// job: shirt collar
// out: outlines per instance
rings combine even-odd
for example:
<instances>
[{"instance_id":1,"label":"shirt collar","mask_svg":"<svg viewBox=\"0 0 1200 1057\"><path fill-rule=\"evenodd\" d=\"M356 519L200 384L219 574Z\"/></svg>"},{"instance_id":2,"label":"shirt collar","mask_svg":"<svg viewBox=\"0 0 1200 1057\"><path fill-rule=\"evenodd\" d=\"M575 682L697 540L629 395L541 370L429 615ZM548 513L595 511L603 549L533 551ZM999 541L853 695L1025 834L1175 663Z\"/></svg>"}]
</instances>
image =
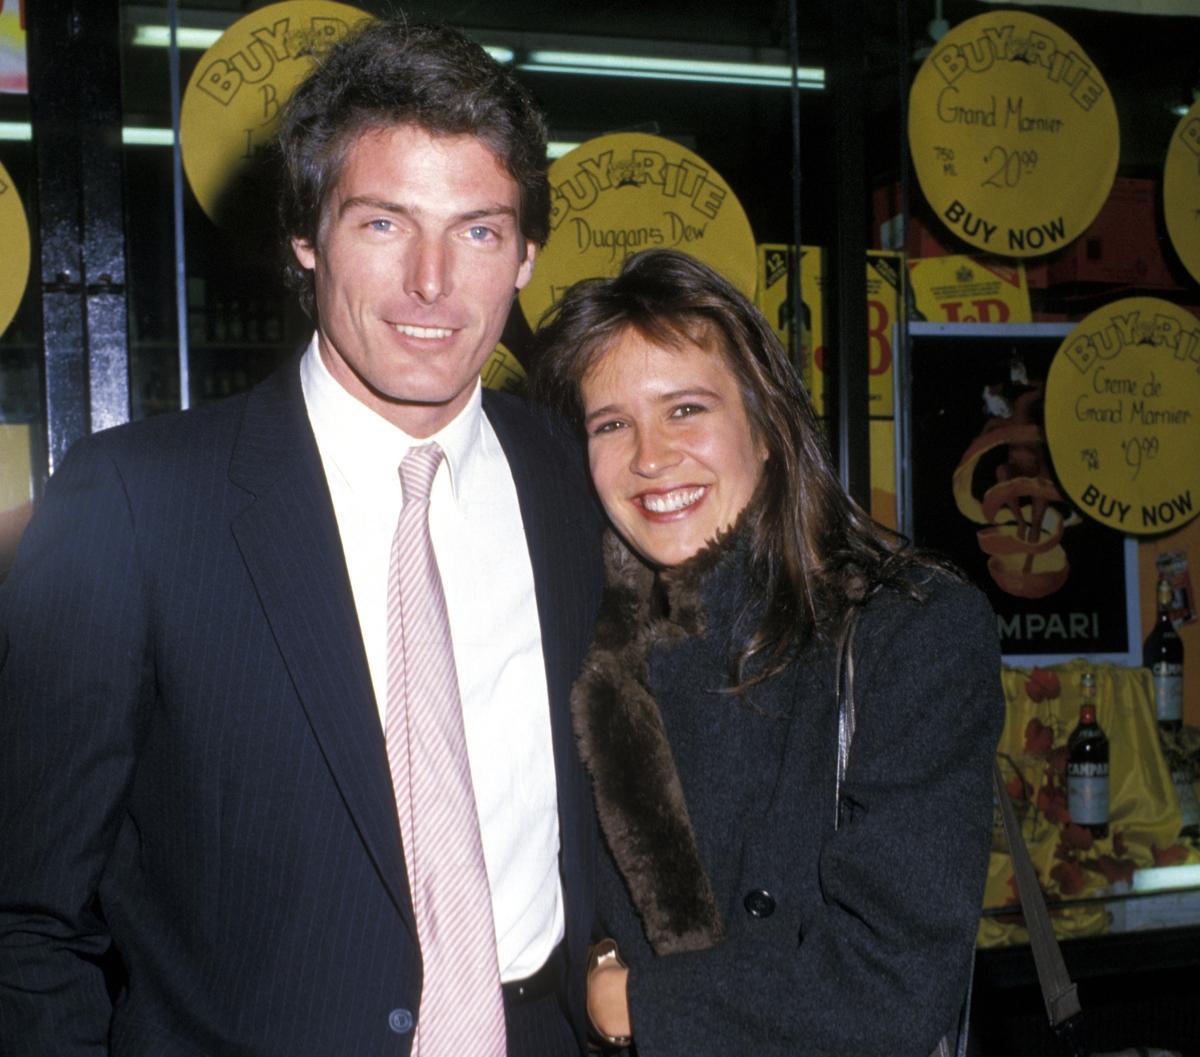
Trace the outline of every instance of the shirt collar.
<instances>
[{"instance_id":1,"label":"shirt collar","mask_svg":"<svg viewBox=\"0 0 1200 1057\"><path fill-rule=\"evenodd\" d=\"M339 472L352 487L375 487L382 475L397 481L399 464L411 448L435 442L442 448L449 474L451 493L456 504L460 501L461 484L468 478L479 454L483 425L481 383L477 380L468 402L455 418L431 437L416 439L391 423L349 393L330 373L319 353L318 337L315 333L301 359L301 382L308 414L320 448L333 460Z\"/></svg>"}]
</instances>

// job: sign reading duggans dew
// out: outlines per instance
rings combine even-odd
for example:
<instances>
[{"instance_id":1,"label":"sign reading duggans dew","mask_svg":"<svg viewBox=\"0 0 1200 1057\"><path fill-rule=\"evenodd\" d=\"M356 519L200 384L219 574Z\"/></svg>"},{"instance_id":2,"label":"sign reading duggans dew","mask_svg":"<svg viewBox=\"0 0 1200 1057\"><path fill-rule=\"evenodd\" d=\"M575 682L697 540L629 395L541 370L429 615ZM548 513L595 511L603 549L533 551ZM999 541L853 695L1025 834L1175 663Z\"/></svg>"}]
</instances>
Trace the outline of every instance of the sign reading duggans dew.
<instances>
[{"instance_id":1,"label":"sign reading duggans dew","mask_svg":"<svg viewBox=\"0 0 1200 1057\"><path fill-rule=\"evenodd\" d=\"M699 156L668 139L641 133L616 133L589 140L554 162L548 171L551 188L551 235L540 254L532 278L518 297L529 326L536 328L544 312L571 284L582 279L615 275L627 257L640 249L677 248L709 264L753 300L757 265L755 241L745 211L723 179Z\"/></svg>"},{"instance_id":2,"label":"sign reading duggans dew","mask_svg":"<svg viewBox=\"0 0 1200 1057\"><path fill-rule=\"evenodd\" d=\"M1120 300L1090 314L1068 335L1056 353L1046 380L1045 430L1057 477L1077 507L1095 519L1128 534L1156 534L1179 528L1200 510L1200 320L1184 309L1157 298L1139 297Z\"/></svg>"},{"instance_id":3,"label":"sign reading duggans dew","mask_svg":"<svg viewBox=\"0 0 1200 1057\"><path fill-rule=\"evenodd\" d=\"M1182 262L1195 279L1200 283L1200 100L1197 100L1180 121L1172 137L1165 160L1163 182L1163 203L1166 226L1172 243Z\"/></svg>"},{"instance_id":4,"label":"sign reading duggans dew","mask_svg":"<svg viewBox=\"0 0 1200 1057\"><path fill-rule=\"evenodd\" d=\"M940 219L962 240L991 254L1023 258L1051 252L1080 236L1097 214L1111 190L1119 155L1119 129L1114 105L1106 83L1076 42L1053 23L1032 14L1005 10L978 15L949 30L926 59L915 77L910 99L908 137L921 190Z\"/></svg>"},{"instance_id":5,"label":"sign reading duggans dew","mask_svg":"<svg viewBox=\"0 0 1200 1057\"><path fill-rule=\"evenodd\" d=\"M0 269L0 335L4 332L16 313L26 288L30 263L30 238L26 215L16 188L4 166L0 163L0 247L4 247L5 263Z\"/></svg>"},{"instance_id":6,"label":"sign reading duggans dew","mask_svg":"<svg viewBox=\"0 0 1200 1057\"><path fill-rule=\"evenodd\" d=\"M183 166L194 194L209 218L227 228L259 227L263 213L271 213L270 205L253 192L271 190L254 187L255 167L276 129L280 109L312 66L313 60L359 22L370 17L357 8L330 0L288 0L258 9L234 22L198 61L181 104L180 135Z\"/></svg>"}]
</instances>

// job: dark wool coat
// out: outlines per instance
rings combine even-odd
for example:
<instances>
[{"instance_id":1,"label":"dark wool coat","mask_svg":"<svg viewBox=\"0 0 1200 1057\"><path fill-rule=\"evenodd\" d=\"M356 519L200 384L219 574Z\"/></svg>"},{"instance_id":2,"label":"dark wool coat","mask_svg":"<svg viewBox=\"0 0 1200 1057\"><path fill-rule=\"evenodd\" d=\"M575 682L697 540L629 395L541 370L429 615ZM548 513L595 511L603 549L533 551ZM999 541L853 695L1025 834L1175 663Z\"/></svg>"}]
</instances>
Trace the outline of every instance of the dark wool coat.
<instances>
[{"instance_id":1,"label":"dark wool coat","mask_svg":"<svg viewBox=\"0 0 1200 1057\"><path fill-rule=\"evenodd\" d=\"M754 625L762 599L750 580L743 547L736 539L711 546L655 583L652 574L613 538L608 541L608 582L593 644L571 699L577 735L593 780L610 856L603 856L598 893L601 931L615 938L630 966L629 993L636 1051L642 1057L829 1055L835 1057L926 1057L955 1021L967 981L986 871L992 823L991 762L1004 717L996 620L981 592L939 571L914 573L923 602L887 589L872 597L860 615L853 643L857 726L842 794L842 826L834 829L837 724L835 647L817 639L783 672L740 696L726 694L730 651Z\"/></svg>"}]
</instances>

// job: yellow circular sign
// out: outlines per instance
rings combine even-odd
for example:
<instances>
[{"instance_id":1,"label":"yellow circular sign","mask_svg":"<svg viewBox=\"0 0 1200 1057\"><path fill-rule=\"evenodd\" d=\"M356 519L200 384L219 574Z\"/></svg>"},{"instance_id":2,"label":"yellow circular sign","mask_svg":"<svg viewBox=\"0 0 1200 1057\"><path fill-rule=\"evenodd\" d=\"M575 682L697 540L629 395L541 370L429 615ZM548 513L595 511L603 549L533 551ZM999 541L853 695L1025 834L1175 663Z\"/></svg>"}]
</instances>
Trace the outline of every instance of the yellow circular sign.
<instances>
[{"instance_id":1,"label":"yellow circular sign","mask_svg":"<svg viewBox=\"0 0 1200 1057\"><path fill-rule=\"evenodd\" d=\"M1166 226L1172 243L1182 262L1194 278L1200 283L1200 100L1197 100L1182 118L1173 135L1166 156L1163 180L1163 203Z\"/></svg>"},{"instance_id":2,"label":"yellow circular sign","mask_svg":"<svg viewBox=\"0 0 1200 1057\"><path fill-rule=\"evenodd\" d=\"M30 238L26 215L16 188L4 166L0 163L0 245L5 249L5 263L0 269L0 335L4 332L16 313L25 291L30 265Z\"/></svg>"},{"instance_id":3,"label":"yellow circular sign","mask_svg":"<svg viewBox=\"0 0 1200 1057\"><path fill-rule=\"evenodd\" d=\"M518 392L522 388L527 372L517 357L502 343L498 343L481 370L481 379L484 387L503 391Z\"/></svg>"},{"instance_id":4,"label":"yellow circular sign","mask_svg":"<svg viewBox=\"0 0 1200 1057\"><path fill-rule=\"evenodd\" d=\"M1151 535L1173 530L1190 520L1200 509L1200 320L1184 309L1158 298L1138 297L1120 300L1090 314L1071 331L1056 353L1047 377L1044 417L1047 439L1058 479L1078 508L1098 521L1127 533Z\"/></svg>"},{"instance_id":5,"label":"yellow circular sign","mask_svg":"<svg viewBox=\"0 0 1200 1057\"><path fill-rule=\"evenodd\" d=\"M530 326L536 328L544 312L571 284L586 278L616 275L627 256L645 248L677 248L709 264L752 299L755 291L757 263L755 240L743 207L723 179L700 156L665 138L639 133L618 133L591 139L555 161L548 170L551 187L551 234L537 261L531 282L520 292L520 305Z\"/></svg>"},{"instance_id":6,"label":"yellow circular sign","mask_svg":"<svg viewBox=\"0 0 1200 1057\"><path fill-rule=\"evenodd\" d=\"M235 226L262 204L247 203L244 182L253 180L255 162L274 134L280 109L312 66L313 58L331 46L354 25L370 16L357 8L330 0L288 0L258 9L234 22L200 58L185 91L180 114L180 137L183 166L195 196L209 218L226 227Z\"/></svg>"},{"instance_id":7,"label":"yellow circular sign","mask_svg":"<svg viewBox=\"0 0 1200 1057\"><path fill-rule=\"evenodd\" d=\"M1057 250L1079 236L1096 216L1111 190L1119 156L1119 130L1112 96L1099 71L1070 36L1045 18L1022 12L1001 10L977 15L950 30L927 57L914 79L909 105L908 134L914 165L923 194L944 224L965 242L994 255L1027 258Z\"/></svg>"}]
</instances>

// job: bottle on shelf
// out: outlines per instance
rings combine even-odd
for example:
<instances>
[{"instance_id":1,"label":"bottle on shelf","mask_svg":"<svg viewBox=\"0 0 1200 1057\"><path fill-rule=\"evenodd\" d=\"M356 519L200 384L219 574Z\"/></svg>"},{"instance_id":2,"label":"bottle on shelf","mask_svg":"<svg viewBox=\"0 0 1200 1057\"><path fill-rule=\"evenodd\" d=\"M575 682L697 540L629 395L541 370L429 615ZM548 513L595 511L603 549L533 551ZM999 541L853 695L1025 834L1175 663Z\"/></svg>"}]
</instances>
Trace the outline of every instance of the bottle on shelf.
<instances>
[{"instance_id":1,"label":"bottle on shelf","mask_svg":"<svg viewBox=\"0 0 1200 1057\"><path fill-rule=\"evenodd\" d=\"M1156 716L1160 729L1177 732L1182 725L1183 679L1183 643L1170 617L1172 590L1168 580L1160 575L1157 586L1157 616L1155 625L1143 643L1143 665L1151 671L1153 680Z\"/></svg>"},{"instance_id":2,"label":"bottle on shelf","mask_svg":"<svg viewBox=\"0 0 1200 1057\"><path fill-rule=\"evenodd\" d=\"M1095 838L1107 837L1109 820L1109 739L1096 720L1096 681L1094 672L1087 670L1081 677L1081 700L1079 722L1070 735L1068 741L1067 784L1068 808L1073 822L1089 830Z\"/></svg>"},{"instance_id":3,"label":"bottle on shelf","mask_svg":"<svg viewBox=\"0 0 1200 1057\"><path fill-rule=\"evenodd\" d=\"M1179 766L1173 766L1171 770L1171 778L1179 798L1181 815L1180 837L1191 840L1200 840L1200 798L1197 797L1195 784L1192 780L1192 770L1181 761Z\"/></svg>"}]
</instances>

